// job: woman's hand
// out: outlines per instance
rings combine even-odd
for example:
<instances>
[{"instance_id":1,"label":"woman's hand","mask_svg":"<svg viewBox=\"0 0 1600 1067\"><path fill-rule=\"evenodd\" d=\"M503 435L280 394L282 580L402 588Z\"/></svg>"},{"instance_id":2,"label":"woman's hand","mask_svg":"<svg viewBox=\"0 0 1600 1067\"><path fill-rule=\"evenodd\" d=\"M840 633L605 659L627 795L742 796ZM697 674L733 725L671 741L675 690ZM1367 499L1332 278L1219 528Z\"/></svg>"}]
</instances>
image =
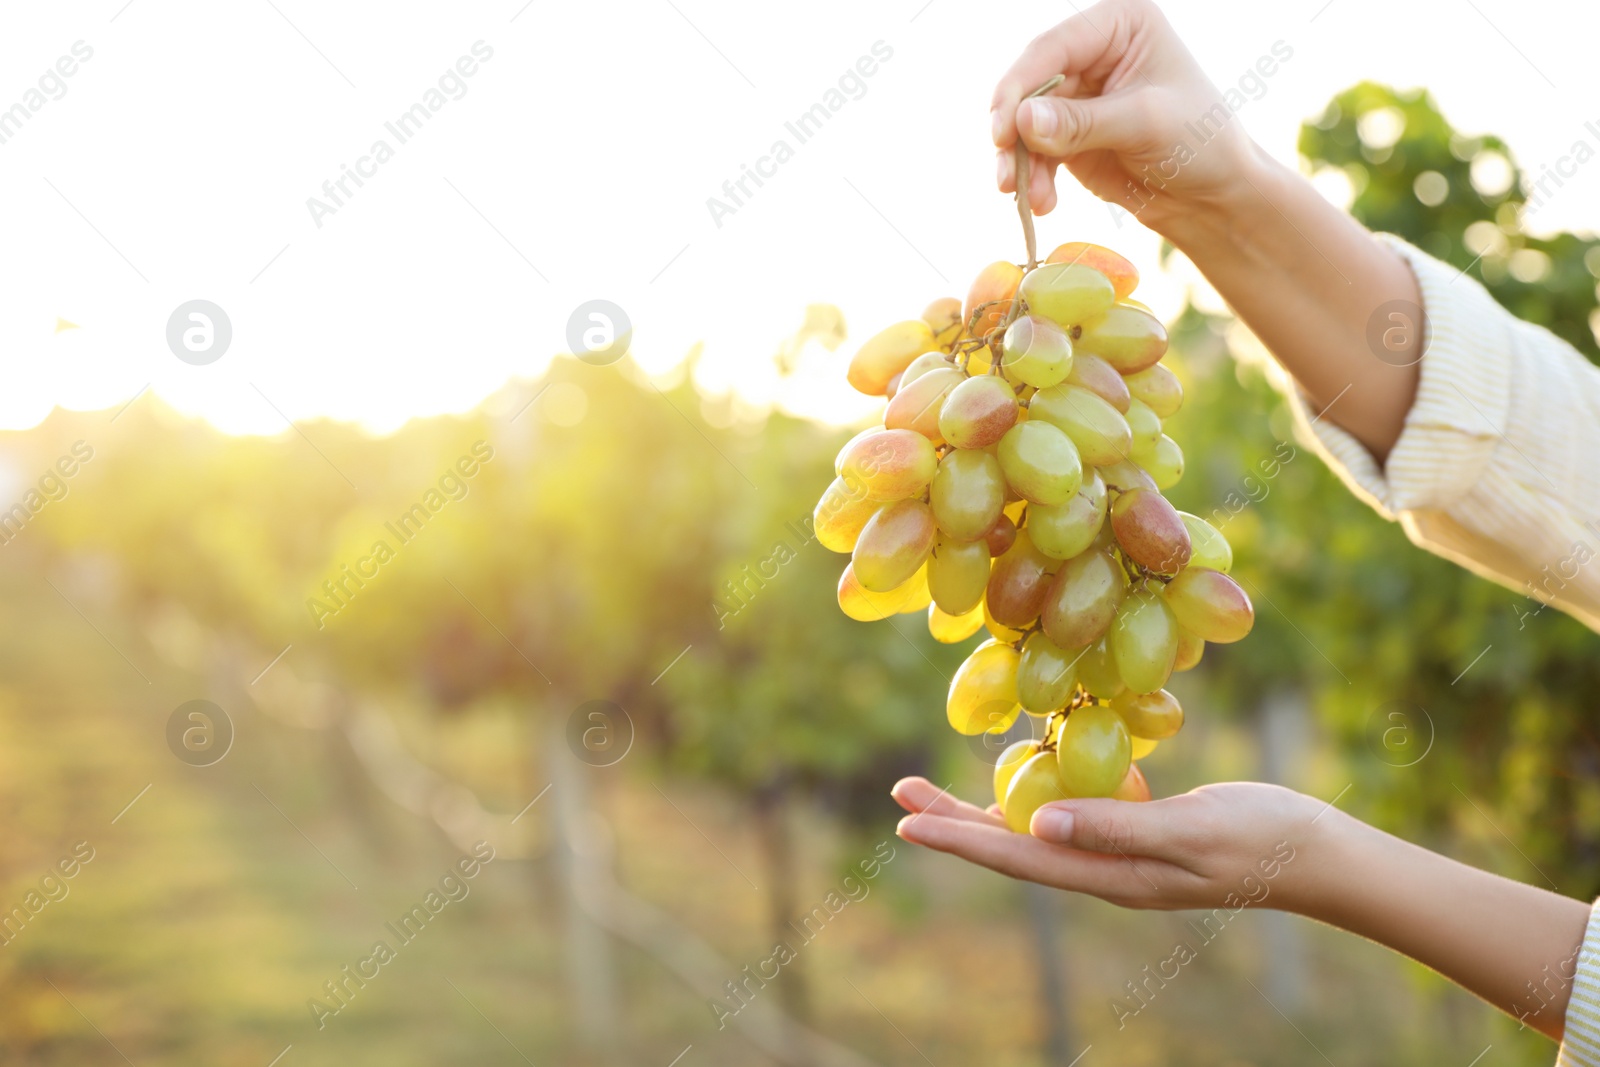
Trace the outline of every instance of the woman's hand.
<instances>
[{"instance_id":1,"label":"woman's hand","mask_svg":"<svg viewBox=\"0 0 1600 1067\"><path fill-rule=\"evenodd\" d=\"M1015 191L1015 172L1012 153L1019 132L1032 156L1030 202L1034 213L1047 214L1057 202L1054 179L1058 164L1064 163L1078 181L1103 200L1119 205L1161 232L1164 220L1233 199L1249 191L1242 177L1254 164L1256 150L1197 63L1154 3L1144 0L1104 0L1034 39L998 84L991 103L994 142L999 150L999 185L1004 192ZM1058 73L1066 79L1049 94L1024 102L1023 98Z\"/></svg>"},{"instance_id":2,"label":"woman's hand","mask_svg":"<svg viewBox=\"0 0 1600 1067\"><path fill-rule=\"evenodd\" d=\"M1307 905L1319 851L1313 842L1327 804L1272 784L1236 783L1206 786L1183 795L1142 803L1104 799L1079 799L1046 805L1033 815L1031 835L1012 833L997 814L953 798L923 778L908 778L897 783L892 796L911 814L901 820L897 833L906 840L952 854L1010 876L1095 896L1124 907L1164 910L1217 907L1243 900L1287 910L1302 910Z\"/></svg>"}]
</instances>

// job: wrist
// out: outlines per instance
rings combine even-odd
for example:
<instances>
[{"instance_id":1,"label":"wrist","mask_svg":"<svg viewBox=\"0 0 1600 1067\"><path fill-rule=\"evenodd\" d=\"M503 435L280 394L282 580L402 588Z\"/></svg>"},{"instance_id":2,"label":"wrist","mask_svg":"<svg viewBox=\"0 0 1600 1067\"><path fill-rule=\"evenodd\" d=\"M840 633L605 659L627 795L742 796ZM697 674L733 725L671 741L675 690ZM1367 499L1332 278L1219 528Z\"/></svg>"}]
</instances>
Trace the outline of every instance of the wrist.
<instances>
[{"instance_id":1,"label":"wrist","mask_svg":"<svg viewBox=\"0 0 1600 1067\"><path fill-rule=\"evenodd\" d=\"M1287 878L1282 882L1274 908L1338 926L1338 913L1354 901L1361 888L1362 838L1374 832L1366 824L1315 798L1303 797L1308 802L1304 812L1295 812L1283 836L1294 851L1294 858L1286 867Z\"/></svg>"},{"instance_id":2,"label":"wrist","mask_svg":"<svg viewBox=\"0 0 1600 1067\"><path fill-rule=\"evenodd\" d=\"M1161 235L1192 260L1221 249L1245 244L1244 238L1259 224L1263 196L1272 197L1271 189L1283 180L1284 167L1247 139L1236 160L1228 169L1229 179L1216 189L1188 194L1180 201L1167 203L1164 210L1156 210L1158 201L1140 215L1141 221Z\"/></svg>"}]
</instances>

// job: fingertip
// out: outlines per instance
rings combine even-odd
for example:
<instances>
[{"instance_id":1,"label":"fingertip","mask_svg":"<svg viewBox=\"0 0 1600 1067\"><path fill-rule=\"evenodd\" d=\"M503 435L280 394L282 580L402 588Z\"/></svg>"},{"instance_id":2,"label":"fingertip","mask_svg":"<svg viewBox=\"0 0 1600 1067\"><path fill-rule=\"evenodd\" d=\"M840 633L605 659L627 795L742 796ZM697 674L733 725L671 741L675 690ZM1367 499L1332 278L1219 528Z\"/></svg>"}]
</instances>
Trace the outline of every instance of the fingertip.
<instances>
[{"instance_id":1,"label":"fingertip","mask_svg":"<svg viewBox=\"0 0 1600 1067\"><path fill-rule=\"evenodd\" d=\"M997 184L1000 192L1014 192L1014 161L1011 152L1002 150L997 152Z\"/></svg>"},{"instance_id":2,"label":"fingertip","mask_svg":"<svg viewBox=\"0 0 1600 1067\"><path fill-rule=\"evenodd\" d=\"M1029 829L1032 835L1043 840L1061 843L1070 841L1075 818L1071 809L1055 804L1047 804L1039 808L1032 817Z\"/></svg>"}]
</instances>

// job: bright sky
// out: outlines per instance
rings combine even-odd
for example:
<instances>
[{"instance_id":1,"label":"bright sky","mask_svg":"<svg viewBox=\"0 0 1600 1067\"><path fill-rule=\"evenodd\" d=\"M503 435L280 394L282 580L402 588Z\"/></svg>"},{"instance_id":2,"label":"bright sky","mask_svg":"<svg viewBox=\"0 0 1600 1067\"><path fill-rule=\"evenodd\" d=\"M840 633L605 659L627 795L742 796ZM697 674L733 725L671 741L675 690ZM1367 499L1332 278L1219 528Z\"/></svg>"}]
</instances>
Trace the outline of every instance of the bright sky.
<instances>
[{"instance_id":1,"label":"bright sky","mask_svg":"<svg viewBox=\"0 0 1600 1067\"><path fill-rule=\"evenodd\" d=\"M986 107L993 82L1032 35L1072 12L1068 4L828 0L784 7L717 0L628 0L624 3L312 4L304 0L95 0L91 3L7 5L0 19L0 111L20 101L81 40L93 53L66 79L46 81L48 100L0 145L0 195L7 208L0 268L0 427L27 428L58 406L115 409L148 384L168 403L235 433L280 433L284 420L329 415L392 431L409 417L468 410L513 377L531 380L565 344L567 318L580 303L601 297L624 308L635 325L634 355L648 370L665 371L702 339L701 385L843 422L869 409L843 386L843 362L863 338L942 295L960 295L985 262L1023 256L1013 205L994 191ZM1219 85L1230 85L1280 38L1295 54L1240 117L1267 149L1289 160L1298 122L1359 78L1429 87L1458 128L1502 133L1532 171L1583 139L1600 146L1600 103L1588 92L1600 14L1596 4L1495 0L1170 1L1165 9ZM1163 313L1177 309L1184 281L1155 276L1155 237L1079 191L1039 226L1042 247L1079 237L1111 245L1138 261L1148 280L1139 295ZM183 363L166 346L168 316L193 298L221 305L233 325L230 349L209 366ZM810 350L798 377L779 383L771 356L813 301L842 306L851 334L838 353ZM1593 229L1600 220L1600 165L1582 170L1537 216L1543 227ZM882 60L854 98L804 145L786 129L877 45ZM784 139L794 152L719 228L705 202ZM394 150L318 228L305 202L382 139ZM406 144L385 129L483 41L469 77L446 78L446 102Z\"/></svg>"}]
</instances>

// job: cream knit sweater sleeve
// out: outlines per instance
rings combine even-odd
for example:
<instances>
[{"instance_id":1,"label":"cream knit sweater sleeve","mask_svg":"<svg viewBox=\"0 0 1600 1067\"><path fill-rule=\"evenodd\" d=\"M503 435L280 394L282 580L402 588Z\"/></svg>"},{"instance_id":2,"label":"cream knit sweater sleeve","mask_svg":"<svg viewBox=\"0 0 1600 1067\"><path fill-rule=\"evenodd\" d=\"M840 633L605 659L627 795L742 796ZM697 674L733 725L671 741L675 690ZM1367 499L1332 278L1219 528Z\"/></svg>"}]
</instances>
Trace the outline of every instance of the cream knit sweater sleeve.
<instances>
[{"instance_id":1,"label":"cream knit sweater sleeve","mask_svg":"<svg viewBox=\"0 0 1600 1067\"><path fill-rule=\"evenodd\" d=\"M1419 283L1429 327L1416 398L1386 465L1381 467L1361 444L1322 416L1313 422L1302 396L1290 397L1303 435L1353 492L1389 519L1397 519L1412 542L1517 592L1508 609L1533 611L1544 601L1600 632L1600 369L1559 338L1508 313L1474 279L1387 234L1379 237L1407 260ZM1595 909L1571 978L1572 987L1559 1066L1600 1067L1600 908Z\"/></svg>"}]
</instances>

